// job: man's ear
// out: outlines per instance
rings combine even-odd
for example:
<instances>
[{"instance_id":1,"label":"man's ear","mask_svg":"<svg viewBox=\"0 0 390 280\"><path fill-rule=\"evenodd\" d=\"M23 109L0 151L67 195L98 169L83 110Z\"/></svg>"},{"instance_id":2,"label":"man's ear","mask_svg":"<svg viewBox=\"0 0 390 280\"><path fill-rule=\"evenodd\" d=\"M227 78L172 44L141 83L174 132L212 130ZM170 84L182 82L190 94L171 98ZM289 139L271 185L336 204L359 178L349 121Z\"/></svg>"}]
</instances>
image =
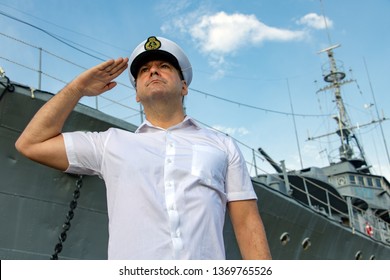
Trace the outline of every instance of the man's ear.
<instances>
[{"instance_id":1,"label":"man's ear","mask_svg":"<svg viewBox=\"0 0 390 280\"><path fill-rule=\"evenodd\" d=\"M135 85L134 86L136 93L136 102L139 103L140 101L140 100L137 93L137 82L135 79Z\"/></svg>"},{"instance_id":2,"label":"man's ear","mask_svg":"<svg viewBox=\"0 0 390 280\"><path fill-rule=\"evenodd\" d=\"M182 80L182 96L184 96L188 94L188 88L187 84L185 80Z\"/></svg>"}]
</instances>

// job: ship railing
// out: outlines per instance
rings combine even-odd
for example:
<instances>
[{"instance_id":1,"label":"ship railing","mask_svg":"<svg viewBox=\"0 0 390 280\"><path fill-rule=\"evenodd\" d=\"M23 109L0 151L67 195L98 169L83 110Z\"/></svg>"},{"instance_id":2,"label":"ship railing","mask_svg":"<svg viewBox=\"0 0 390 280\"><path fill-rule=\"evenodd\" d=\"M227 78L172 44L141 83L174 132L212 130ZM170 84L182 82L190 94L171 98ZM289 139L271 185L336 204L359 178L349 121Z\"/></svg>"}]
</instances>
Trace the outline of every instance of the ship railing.
<instances>
[{"instance_id":1,"label":"ship railing","mask_svg":"<svg viewBox=\"0 0 390 280\"><path fill-rule=\"evenodd\" d=\"M307 197L307 201L309 206L324 214L325 214L331 218L335 218L336 217L340 219L349 217L348 214L337 208L335 205L340 204L342 205L345 204L345 200L341 197L336 195L325 188L316 183L309 179L299 175L293 175L299 177L302 181L304 186L304 190L298 187L291 183L289 183L291 189L295 192L299 192ZM313 195L314 191L310 192L308 185L312 188L316 188L317 191L321 191L324 195L324 199L322 199L318 196Z\"/></svg>"},{"instance_id":2,"label":"ship railing","mask_svg":"<svg viewBox=\"0 0 390 280\"><path fill-rule=\"evenodd\" d=\"M369 209L365 210L357 206L353 205L350 197L341 197L335 194L308 178L295 173L292 175L299 177L303 183L303 188L295 185L288 180L288 174L272 174L260 169L256 162L256 158L261 158L261 155L253 156L253 160L246 163L256 169L259 169L255 174L263 174L255 177L268 177L274 184L279 186L279 189L290 190L290 192L284 191L282 192L295 198L300 197L299 201L322 215L326 216L338 222L344 226L350 227L353 232L357 231L371 238L390 244L390 224L374 214L372 210ZM320 197L313 194L320 191L324 194ZM344 211L340 210L340 205L344 205ZM312 191L314 187L317 191ZM287 189L284 185L288 185Z\"/></svg>"},{"instance_id":3,"label":"ship railing","mask_svg":"<svg viewBox=\"0 0 390 280\"><path fill-rule=\"evenodd\" d=\"M256 170L254 175L258 178L260 173L260 176L268 176L272 181L277 182L279 186L282 185L289 185L282 188L286 190L286 194L291 195L295 192L296 196L300 196L296 193L300 193L302 197L306 198L304 202L306 204L317 211L322 213L330 217L337 216L341 219L344 218L349 218L348 213L341 211L334 206L334 200L341 204L345 203L345 200L338 196L330 192L325 188L319 185L315 182L298 174L293 174L302 180L304 187L303 189L296 186L292 183L288 181L288 173L284 174L278 174L270 173L262 168L258 165L257 160L266 161L257 151L251 149L253 155L251 161L247 161L247 165L250 166L249 170ZM309 192L308 185L322 191L325 195L325 200L323 200ZM241 147L250 148L248 147L238 141L238 143ZM287 170L284 167L283 170Z\"/></svg>"},{"instance_id":4,"label":"ship railing","mask_svg":"<svg viewBox=\"0 0 390 280\"><path fill-rule=\"evenodd\" d=\"M379 240L387 244L390 244L390 224L375 215L371 209L365 210L355 206L353 206L353 213L352 220L351 225L352 223L352 228L357 230L362 233L374 239ZM349 202L350 204L350 199Z\"/></svg>"}]
</instances>

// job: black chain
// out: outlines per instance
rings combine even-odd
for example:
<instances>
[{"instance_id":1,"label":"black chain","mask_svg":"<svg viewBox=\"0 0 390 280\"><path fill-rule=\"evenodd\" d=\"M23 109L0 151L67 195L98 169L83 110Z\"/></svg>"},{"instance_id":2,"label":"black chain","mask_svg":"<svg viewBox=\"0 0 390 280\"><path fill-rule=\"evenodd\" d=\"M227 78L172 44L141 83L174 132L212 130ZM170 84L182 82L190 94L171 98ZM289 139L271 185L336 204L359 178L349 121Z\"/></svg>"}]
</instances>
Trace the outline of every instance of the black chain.
<instances>
[{"instance_id":1,"label":"black chain","mask_svg":"<svg viewBox=\"0 0 390 280\"><path fill-rule=\"evenodd\" d=\"M77 205L77 200L80 196L80 189L82 188L83 180L82 182L83 177L81 174L76 182L76 188L74 192L73 193L73 198L69 205L70 209L66 215L66 219L63 225L62 226L62 231L58 237L59 241L55 246L54 250L54 254L52 255L50 259L53 260L58 260L58 254L62 251L63 247L63 244L67 238L67 231L70 229L71 225L70 221L73 219L74 215L74 210L76 209Z\"/></svg>"}]
</instances>

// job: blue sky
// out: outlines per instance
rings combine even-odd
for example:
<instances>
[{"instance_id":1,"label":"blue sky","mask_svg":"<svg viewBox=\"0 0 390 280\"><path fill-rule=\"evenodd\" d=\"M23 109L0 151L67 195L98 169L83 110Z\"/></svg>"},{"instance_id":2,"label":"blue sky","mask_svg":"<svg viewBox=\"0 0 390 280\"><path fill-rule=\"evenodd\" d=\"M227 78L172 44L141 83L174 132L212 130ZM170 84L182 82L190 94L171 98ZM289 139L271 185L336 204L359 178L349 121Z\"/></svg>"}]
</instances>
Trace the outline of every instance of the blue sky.
<instances>
[{"instance_id":1,"label":"blue sky","mask_svg":"<svg viewBox=\"0 0 390 280\"><path fill-rule=\"evenodd\" d=\"M322 0L322 5L319 0L224 0L190 0L145 1L103 0L64 0L42 1L0 0L0 65L11 80L38 88L38 74L30 69L38 69L39 48L43 48L42 65L42 89L55 93L85 68L89 68L104 59L129 55L136 45L151 35L163 36L177 42L186 52L193 66L194 75L186 105L187 113L201 122L224 131L253 149L263 147L276 161L285 160L288 169L297 169L311 165L322 166L328 163L327 153L332 154L338 147L338 142L329 138L313 141L306 141L308 136L323 135L327 129L336 130L336 122L330 117L319 116L335 114L335 107L330 91L317 93L325 84L322 80L322 66L327 60L326 54L317 54L320 50L335 44L342 44L335 51L335 56L344 66L344 70L353 82L343 88L344 97L353 125L361 125L372 120L376 115L375 106L365 109L365 105L374 103L374 95L378 112L390 118L390 97L388 84L390 69L389 0ZM115 89L97 100L101 110L136 124L140 123L137 104L128 77L126 72L117 79L121 83ZM370 128L362 127L356 131L376 172L386 175L390 180L390 166L384 150L382 136L377 125ZM261 171L273 171L267 163L258 158L257 163ZM388 121L382 123L386 139L390 139L390 125ZM95 100L90 98L82 101L89 106L95 106ZM243 153L250 159L250 150L242 146ZM328 30L324 29L324 13L327 19ZM127 107L116 105L106 99L122 103ZM296 114L294 123L292 111Z\"/></svg>"}]
</instances>

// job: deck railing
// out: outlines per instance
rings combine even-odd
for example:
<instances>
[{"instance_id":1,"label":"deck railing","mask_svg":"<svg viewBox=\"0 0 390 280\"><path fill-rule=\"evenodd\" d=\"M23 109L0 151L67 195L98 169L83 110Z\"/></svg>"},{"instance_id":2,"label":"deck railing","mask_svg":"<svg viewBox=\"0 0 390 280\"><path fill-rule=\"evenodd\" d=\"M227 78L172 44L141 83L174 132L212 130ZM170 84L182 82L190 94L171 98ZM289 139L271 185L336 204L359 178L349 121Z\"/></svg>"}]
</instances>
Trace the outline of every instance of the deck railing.
<instances>
[{"instance_id":1,"label":"deck railing","mask_svg":"<svg viewBox=\"0 0 390 280\"><path fill-rule=\"evenodd\" d=\"M304 187L302 188L299 187L286 180L282 174L276 175L271 175L261 175L260 177L272 176L273 180L283 185L288 184L291 191L292 189L291 196L296 197L300 194L306 197L306 201L300 201L310 208L327 217L338 222L343 225L351 228L352 232L358 231L367 236L380 241L386 244L390 245L390 224L374 214L372 210L365 210L354 205L352 203L351 197L341 197L331 192L327 189L321 186L309 178L304 177L298 174L294 174L293 176L297 176L302 180ZM314 191L309 191L307 185L320 191L325 193L325 199L321 199L313 195ZM346 206L347 212L340 211L335 205L338 203L340 205L345 204Z\"/></svg>"}]
</instances>

